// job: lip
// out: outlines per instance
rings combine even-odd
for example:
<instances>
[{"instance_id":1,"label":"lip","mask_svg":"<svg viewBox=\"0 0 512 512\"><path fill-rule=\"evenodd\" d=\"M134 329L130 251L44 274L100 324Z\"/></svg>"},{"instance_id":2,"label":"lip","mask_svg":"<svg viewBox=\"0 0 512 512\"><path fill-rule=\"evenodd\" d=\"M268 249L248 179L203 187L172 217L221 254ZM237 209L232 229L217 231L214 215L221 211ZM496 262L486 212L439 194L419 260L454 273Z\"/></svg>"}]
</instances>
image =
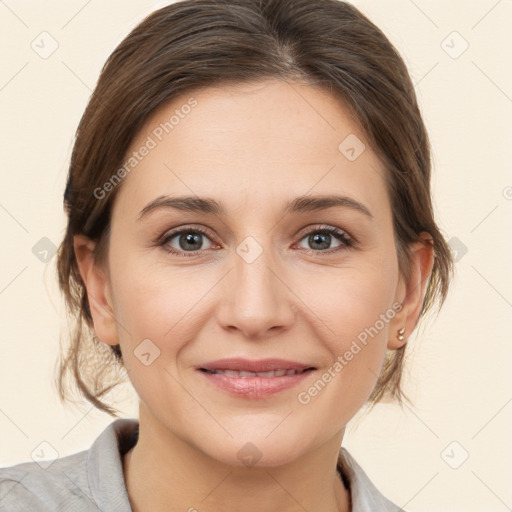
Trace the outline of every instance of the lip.
<instances>
[{"instance_id":1,"label":"lip","mask_svg":"<svg viewBox=\"0 0 512 512\"><path fill-rule=\"evenodd\" d=\"M227 370L257 372L263 372L277 370L295 370L300 371L309 368L314 368L312 364L307 364L294 361L275 358L270 358L258 360L252 360L241 358L225 358L206 363L197 367L198 369L215 370Z\"/></svg>"},{"instance_id":2,"label":"lip","mask_svg":"<svg viewBox=\"0 0 512 512\"><path fill-rule=\"evenodd\" d=\"M237 358L217 360L197 367L196 370L208 381L218 389L232 396L250 399L259 399L269 397L285 390L295 387L317 369L313 365L288 360L278 359L250 360ZM264 372L276 370L295 370L302 373L287 375L266 377L262 376L247 377L208 373L204 370L224 370L258 372Z\"/></svg>"}]
</instances>

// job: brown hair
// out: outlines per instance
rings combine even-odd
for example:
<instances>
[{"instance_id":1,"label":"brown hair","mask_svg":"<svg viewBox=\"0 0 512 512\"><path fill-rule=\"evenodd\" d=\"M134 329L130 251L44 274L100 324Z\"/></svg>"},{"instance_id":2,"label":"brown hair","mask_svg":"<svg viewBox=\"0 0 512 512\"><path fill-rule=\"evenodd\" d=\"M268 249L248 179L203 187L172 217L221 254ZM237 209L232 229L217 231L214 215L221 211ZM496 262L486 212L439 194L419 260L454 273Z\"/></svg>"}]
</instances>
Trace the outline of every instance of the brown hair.
<instances>
[{"instance_id":1,"label":"brown hair","mask_svg":"<svg viewBox=\"0 0 512 512\"><path fill-rule=\"evenodd\" d=\"M352 112L371 146L384 164L392 208L396 247L401 273L409 276L408 246L424 231L431 235L435 258L420 317L438 300L440 308L445 300L453 267L451 252L435 222L430 194L431 157L429 140L418 106L414 88L403 60L381 30L350 4L337 0L183 0L155 11L144 20L118 45L105 64L77 130L71 158L64 203L68 218L67 231L58 251L57 266L59 285L65 299L70 323L70 343L65 356L61 354L57 381L60 400L70 399L70 390L65 380L70 373L77 391L96 407L116 417L118 411L99 399L121 382L112 377L124 363L119 345L109 346L95 338L86 290L78 269L73 246L73 235L82 234L97 242L94 261L101 261L107 248L112 206L121 184L100 199L94 194L121 166L131 143L144 122L159 106L181 94L212 85L249 83L267 78L308 81L338 96ZM400 386L405 346L387 353L382 372L367 402L374 405L388 392L401 404L404 396Z\"/></svg>"}]
</instances>

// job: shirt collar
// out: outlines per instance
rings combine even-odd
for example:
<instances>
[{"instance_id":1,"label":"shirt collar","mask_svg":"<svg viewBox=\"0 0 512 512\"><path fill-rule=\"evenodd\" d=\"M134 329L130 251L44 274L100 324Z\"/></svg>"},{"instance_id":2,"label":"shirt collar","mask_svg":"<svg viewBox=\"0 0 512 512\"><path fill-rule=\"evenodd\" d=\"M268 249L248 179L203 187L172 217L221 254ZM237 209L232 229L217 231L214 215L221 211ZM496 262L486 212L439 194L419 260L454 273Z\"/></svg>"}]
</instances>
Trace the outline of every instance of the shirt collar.
<instances>
[{"instance_id":1,"label":"shirt collar","mask_svg":"<svg viewBox=\"0 0 512 512\"><path fill-rule=\"evenodd\" d=\"M350 491L352 507L352 512L364 512L370 510L378 510L382 512L405 512L386 498L381 493L371 481L362 468L356 461L346 448L341 447L339 452L338 461L338 467L347 478L350 487Z\"/></svg>"},{"instance_id":2,"label":"shirt collar","mask_svg":"<svg viewBox=\"0 0 512 512\"><path fill-rule=\"evenodd\" d=\"M104 512L123 512L132 511L125 483L122 462L122 456L136 443L138 436L138 421L134 419L120 418L109 424L93 443L89 451L87 459L87 476L92 495L100 510Z\"/></svg>"}]
</instances>

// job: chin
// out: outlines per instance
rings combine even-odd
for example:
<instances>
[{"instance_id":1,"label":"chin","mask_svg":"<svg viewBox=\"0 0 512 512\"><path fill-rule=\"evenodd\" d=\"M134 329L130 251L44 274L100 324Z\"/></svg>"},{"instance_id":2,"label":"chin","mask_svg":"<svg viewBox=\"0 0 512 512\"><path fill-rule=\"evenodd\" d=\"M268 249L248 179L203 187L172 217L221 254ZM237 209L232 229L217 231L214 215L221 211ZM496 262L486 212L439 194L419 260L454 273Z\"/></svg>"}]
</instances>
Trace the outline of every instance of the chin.
<instances>
[{"instance_id":1,"label":"chin","mask_svg":"<svg viewBox=\"0 0 512 512\"><path fill-rule=\"evenodd\" d=\"M210 454L217 460L229 466L252 468L271 468L280 467L292 463L300 454L296 450L281 447L278 451L273 448L261 447L261 448L250 442L248 442L241 446L235 446L230 450L226 452Z\"/></svg>"},{"instance_id":2,"label":"chin","mask_svg":"<svg viewBox=\"0 0 512 512\"><path fill-rule=\"evenodd\" d=\"M300 432L292 432L284 429L278 434L274 423L271 429L265 429L265 434L258 432L247 432L243 435L217 441L210 438L211 444L201 447L206 454L222 463L232 466L252 468L277 467L292 463L296 459L307 449L308 442Z\"/></svg>"}]
</instances>

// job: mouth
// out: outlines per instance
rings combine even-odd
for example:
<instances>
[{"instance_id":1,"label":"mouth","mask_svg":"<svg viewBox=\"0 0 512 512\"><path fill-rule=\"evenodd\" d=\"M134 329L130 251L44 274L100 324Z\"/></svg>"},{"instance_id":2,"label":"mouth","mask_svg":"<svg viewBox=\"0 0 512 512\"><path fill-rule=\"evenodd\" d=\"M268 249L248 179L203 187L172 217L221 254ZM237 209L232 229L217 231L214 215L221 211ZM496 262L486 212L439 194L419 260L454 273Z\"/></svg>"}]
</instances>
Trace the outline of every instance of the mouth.
<instances>
[{"instance_id":1,"label":"mouth","mask_svg":"<svg viewBox=\"0 0 512 512\"><path fill-rule=\"evenodd\" d=\"M277 393L296 386L317 369L313 365L279 359L251 360L243 359L223 359L202 365L196 368L215 388L236 397L256 399L268 397Z\"/></svg>"},{"instance_id":2,"label":"mouth","mask_svg":"<svg viewBox=\"0 0 512 512\"><path fill-rule=\"evenodd\" d=\"M198 370L214 375L227 375L233 377L249 378L252 377L262 377L266 378L279 377L290 375L296 375L301 374L310 370L314 370L314 367L309 367L302 370L288 369L283 369L273 370L261 372L255 372L239 370L228 370L218 369L212 370L201 368Z\"/></svg>"},{"instance_id":3,"label":"mouth","mask_svg":"<svg viewBox=\"0 0 512 512\"><path fill-rule=\"evenodd\" d=\"M290 374L300 373L305 370L310 369L315 369L315 367L306 363L276 358L269 358L257 360L253 360L242 358L223 358L198 366L198 369L209 372L234 372L250 374L244 376L254 376L251 374L262 374L258 376L266 377L281 376L286 374ZM285 372L278 375L263 375L270 372Z\"/></svg>"}]
</instances>

